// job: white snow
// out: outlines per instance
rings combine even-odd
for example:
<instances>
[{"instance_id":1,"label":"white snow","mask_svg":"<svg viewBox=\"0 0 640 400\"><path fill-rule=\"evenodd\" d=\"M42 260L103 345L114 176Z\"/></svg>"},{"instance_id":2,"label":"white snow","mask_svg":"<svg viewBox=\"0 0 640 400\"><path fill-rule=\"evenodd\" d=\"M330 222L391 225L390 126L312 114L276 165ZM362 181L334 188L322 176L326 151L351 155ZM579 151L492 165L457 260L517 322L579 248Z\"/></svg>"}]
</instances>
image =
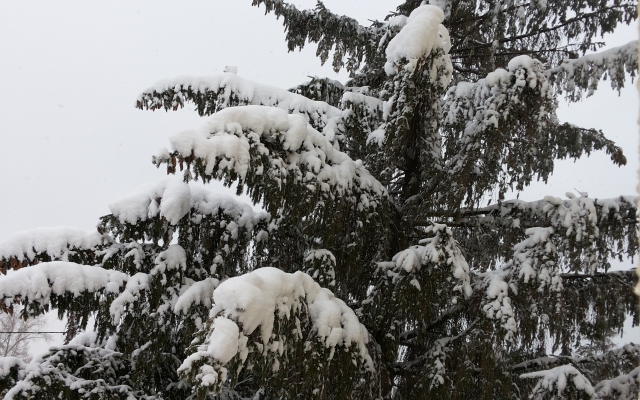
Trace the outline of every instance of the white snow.
<instances>
[{"instance_id":1,"label":"white snow","mask_svg":"<svg viewBox=\"0 0 640 400\"><path fill-rule=\"evenodd\" d=\"M114 368L122 355L121 353L111 350L108 343L96 343L96 332L80 333L67 345L51 347L49 356L45 359L40 358L25 366L20 376L21 380L7 392L3 399L50 398L40 391L45 388L34 382L44 382L49 383L53 380L61 380L65 386L77 393L90 395L97 394L101 397L111 398L116 397L131 400L136 399L130 386L126 385L109 385L108 379L104 379L100 376L91 376L91 374L71 374L59 367L68 356L75 356L85 360L91 360L94 367L98 371L100 367L107 369ZM110 370L106 373L114 376L114 371Z\"/></svg>"},{"instance_id":2,"label":"white snow","mask_svg":"<svg viewBox=\"0 0 640 400\"><path fill-rule=\"evenodd\" d=\"M374 143L378 145L378 146L382 146L384 142L386 136L386 132L383 127L381 127L371 132L367 135L366 144L368 145L372 143Z\"/></svg>"},{"instance_id":3,"label":"white snow","mask_svg":"<svg viewBox=\"0 0 640 400\"><path fill-rule=\"evenodd\" d=\"M207 278L201 281L195 282L189 285L185 285L182 292L175 303L174 310L175 314L186 313L194 305L202 304L204 307L209 308L212 306L213 296L214 290L220 283L218 279L212 278Z\"/></svg>"},{"instance_id":4,"label":"white snow","mask_svg":"<svg viewBox=\"0 0 640 400\"><path fill-rule=\"evenodd\" d=\"M150 273L151 276L159 273L163 273L167 270L178 269L185 270L187 262L186 253L184 249L179 244L172 244L164 251L159 254L158 255L155 260L156 265Z\"/></svg>"},{"instance_id":5,"label":"white snow","mask_svg":"<svg viewBox=\"0 0 640 400\"><path fill-rule=\"evenodd\" d=\"M505 281L506 275L504 270L490 271L484 275L485 285L487 288L486 294L487 296L484 301L483 310L489 319L498 319L501 323L501 327L506 330L505 340L510 341L514 339L517 328L515 317L508 291L509 287L508 283Z\"/></svg>"},{"instance_id":6,"label":"white snow","mask_svg":"<svg viewBox=\"0 0 640 400\"><path fill-rule=\"evenodd\" d=\"M172 224L177 224L182 217L189 211L190 205L190 187L177 177L168 177L158 181L147 184L141 187L133 193L122 198L109 205L112 214L116 217L123 223L133 224L159 215L166 218Z\"/></svg>"},{"instance_id":7,"label":"white snow","mask_svg":"<svg viewBox=\"0 0 640 400\"><path fill-rule=\"evenodd\" d=\"M216 317L212 325L212 332L208 339L210 343L208 350L209 355L220 362L222 364L226 364L237 354L239 346L239 337L240 333L238 325L233 321L224 317Z\"/></svg>"},{"instance_id":8,"label":"white snow","mask_svg":"<svg viewBox=\"0 0 640 400\"><path fill-rule=\"evenodd\" d=\"M39 228L21 232L15 234L2 243L0 243L0 260L14 257L20 261L26 260L33 261L37 254L47 254L50 258L64 261L68 261L69 254L76 250L88 250L97 248L99 246L111 243L111 239L107 235L102 235L95 231L91 232L84 231L76 228L66 227L56 227L52 228Z\"/></svg>"},{"instance_id":9,"label":"white snow","mask_svg":"<svg viewBox=\"0 0 640 400\"><path fill-rule=\"evenodd\" d=\"M149 184L143 185L133 193L118 200L109 206L112 214L121 221L133 224L159 215L166 218L172 224L177 224L188 212L192 208L197 212L204 215L216 214L220 210L236 221L236 227L241 226L251 231L256 224L262 220L268 220L270 217L268 213L261 211L254 211L251 206L228 195L209 191L198 186L184 183L180 177L171 176ZM234 225L229 225L233 237L237 237L237 229L232 229Z\"/></svg>"},{"instance_id":10,"label":"white snow","mask_svg":"<svg viewBox=\"0 0 640 400\"><path fill-rule=\"evenodd\" d=\"M432 233L434 236L430 238L420 240L420 245L416 246L412 246L398 253L392 259L395 275L402 270L408 274L415 275L425 266L431 266L443 264L448 265L451 269L452 277L456 279L456 283L453 288L454 291L459 291L467 298L472 295L472 290L470 282L470 270L457 242L453 238L453 233L450 228L442 224L435 224L424 229L426 234ZM415 283L410 283L416 287L420 287L419 282ZM382 267L388 263L380 263Z\"/></svg>"},{"instance_id":11,"label":"white snow","mask_svg":"<svg viewBox=\"0 0 640 400\"><path fill-rule=\"evenodd\" d=\"M193 210L198 213L204 215L214 215L221 212L230 217L234 222L234 224L227 224L226 229L234 239L238 237L238 228L243 227L250 233L259 222L264 221L268 221L272 218L266 211L256 211L248 204L224 193L218 193L207 190L195 185L190 185L191 189L191 202Z\"/></svg>"},{"instance_id":12,"label":"white snow","mask_svg":"<svg viewBox=\"0 0 640 400\"><path fill-rule=\"evenodd\" d=\"M385 65L385 72L389 75L395 74L397 69L401 64L401 60L405 59L410 62L405 68L410 72L414 71L418 60L423 57L428 56L435 47L441 47L447 54L451 46L449 38L448 31L441 24L444 19L444 13L442 9L437 6L431 5L423 5L413 10L400 31L389 43L386 49L387 62Z\"/></svg>"},{"instance_id":13,"label":"white snow","mask_svg":"<svg viewBox=\"0 0 640 400\"><path fill-rule=\"evenodd\" d=\"M20 359L15 357L8 356L10 357L0 357L0 379L6 378L11 372L12 368L24 369L27 364Z\"/></svg>"},{"instance_id":14,"label":"white snow","mask_svg":"<svg viewBox=\"0 0 640 400\"><path fill-rule=\"evenodd\" d=\"M531 213L533 217L548 218L551 220L553 226L568 228L577 223L577 221L582 219L595 226L598 220L598 212L597 208L601 207L602 218L609 218L609 212L619 213L623 209L625 205L630 205L634 206L640 199L640 197L634 196L621 196L617 198L605 199L600 199L585 197L568 196L568 200L552 196L547 196L542 200L535 201L511 200L477 210L480 212L485 212L488 214L498 209L503 216L516 212L522 212Z\"/></svg>"},{"instance_id":15,"label":"white snow","mask_svg":"<svg viewBox=\"0 0 640 400\"><path fill-rule=\"evenodd\" d=\"M564 365L548 370L540 371L523 374L519 377L524 378L542 378L538 382L533 390L534 394L539 396L534 398L543 398L545 393L556 394L561 397L568 384L572 383L575 388L590 396L595 396L595 391L588 379L579 371L574 367L570 365Z\"/></svg>"},{"instance_id":16,"label":"white snow","mask_svg":"<svg viewBox=\"0 0 640 400\"><path fill-rule=\"evenodd\" d=\"M278 144L289 156L285 159L272 158L271 165L259 165L254 173L265 174L273 179L285 180L289 176L322 192L328 192L334 189L341 195L355 189L364 192L372 192L376 196L382 196L386 194L384 187L363 167L344 153L336 150L327 138L307 124L305 119L299 115L290 115L285 111L274 107L254 106L239 106L222 110L209 117L205 125L197 130L183 132L171 138L172 148L183 157L195 156L203 162L206 174L212 174L215 167L219 172L234 171L243 180L252 166L250 149L255 148L258 154L269 154L270 150L264 143ZM157 156L157 160L168 160L169 155L165 153ZM372 201L363 197L362 201Z\"/></svg>"},{"instance_id":17,"label":"white snow","mask_svg":"<svg viewBox=\"0 0 640 400\"><path fill-rule=\"evenodd\" d=\"M140 290L149 290L149 275L145 273L137 273L129 278L127 282L124 290L111 304L109 309L113 322L117 323L125 312L126 305L135 301L138 297Z\"/></svg>"},{"instance_id":18,"label":"white snow","mask_svg":"<svg viewBox=\"0 0 640 400\"><path fill-rule=\"evenodd\" d=\"M465 126L464 135L470 138L481 133L485 129L492 127L498 128L499 120L509 112L511 103L516 104L520 101L521 91L526 85L530 88L539 88L539 97L543 100L552 99L554 95L554 90L544 74L541 62L524 55L513 58L508 65L509 70L497 69L475 83L461 82L450 88L447 92L443 107L444 125L455 124L459 121L464 121ZM538 115L541 119L546 116L552 120L556 117L547 109L541 108ZM543 122L538 129L544 129ZM462 137L462 141L471 139ZM454 166L457 161L452 161Z\"/></svg>"},{"instance_id":19,"label":"white snow","mask_svg":"<svg viewBox=\"0 0 640 400\"><path fill-rule=\"evenodd\" d=\"M4 298L5 304L9 305L15 296L28 297L30 301L37 301L43 303L49 303L51 294L61 295L68 291L77 297L84 292L94 292L102 290L112 293L118 293L120 288L126 283L129 278L127 274L112 270L108 270L98 266L88 266L62 261L55 261L40 264L18 270L0 279L0 298Z\"/></svg>"},{"instance_id":20,"label":"white snow","mask_svg":"<svg viewBox=\"0 0 640 400\"><path fill-rule=\"evenodd\" d=\"M225 66L224 71L222 72L228 73L237 74L238 70L237 66Z\"/></svg>"},{"instance_id":21,"label":"white snow","mask_svg":"<svg viewBox=\"0 0 640 400\"><path fill-rule=\"evenodd\" d=\"M148 102L150 107L162 108L162 96L156 97L157 93L164 93L170 90L175 90L173 103L177 106L185 103L184 94L180 92L190 89L194 92L203 94L210 92L216 93L223 98L218 101L222 108L227 107L235 101L239 101L241 105L260 105L280 108L295 114L303 114L308 121L324 126L328 119L340 116L343 111L324 102L311 100L304 96L292 93L286 90L240 78L234 73L230 72L206 77L183 76L158 82L139 95L137 102Z\"/></svg>"},{"instance_id":22,"label":"white snow","mask_svg":"<svg viewBox=\"0 0 640 400\"><path fill-rule=\"evenodd\" d=\"M547 227L532 227L524 230L526 238L513 246L513 256L501 269L480 274L479 287L486 289L486 297L483 301L483 310L489 318L499 320L507 332L506 338L511 339L516 331L516 326L509 296L509 290L516 294L520 282L537 284L539 292L546 296L551 296L562 291L563 287L562 272L570 271L592 274L603 262L592 253L593 241L599 237L598 225L599 214L602 219L624 219L629 208L635 208L636 197L622 197L614 199L595 199L571 195L568 200L549 196L543 200L531 202L516 200L507 201L475 211L486 211L487 222L497 217L506 223L520 224L520 218L541 221ZM581 241L588 244L582 254L579 265L567 265L563 251L572 251L576 241Z\"/></svg>"},{"instance_id":23,"label":"white snow","mask_svg":"<svg viewBox=\"0 0 640 400\"><path fill-rule=\"evenodd\" d=\"M554 78L556 85L563 88L569 92L573 92L577 86L587 90L587 96L592 95L597 88L600 79L610 77L612 88L619 89L623 86L625 77L625 71L629 73L634 72L634 68L637 64L638 40L634 40L622 46L612 48L601 52L590 54L574 59L569 59L565 60L558 66L545 71L546 75Z\"/></svg>"},{"instance_id":24,"label":"white snow","mask_svg":"<svg viewBox=\"0 0 640 400\"><path fill-rule=\"evenodd\" d=\"M198 347L198 351L189 356L180 367L181 371L191 369L194 362L203 358L211 357L223 365L238 354L243 362L248 355L247 344L248 336L258 330L263 351L275 351L282 354L284 341L273 333L275 318L297 318L302 308L302 301L306 301L310 318L315 332L332 352L336 346L354 346L368 369L374 368L366 347L369 339L368 333L355 314L342 300L336 298L330 290L321 288L309 275L302 272L289 274L275 268L268 267L223 281L213 292L214 306L209 314L214 320L210 334L203 344ZM204 371L201 367L202 380L214 382L218 379L216 370Z\"/></svg>"},{"instance_id":25,"label":"white snow","mask_svg":"<svg viewBox=\"0 0 640 400\"><path fill-rule=\"evenodd\" d=\"M640 366L627 373L609 380L602 381L597 384L594 389L597 394L600 398L614 398L620 400L637 400L636 394L640 385Z\"/></svg>"},{"instance_id":26,"label":"white snow","mask_svg":"<svg viewBox=\"0 0 640 400\"><path fill-rule=\"evenodd\" d=\"M535 68L542 70L542 64L539 60L534 59L527 55L520 55L510 60L507 67L510 72L513 72L520 68L530 69Z\"/></svg>"},{"instance_id":27,"label":"white snow","mask_svg":"<svg viewBox=\"0 0 640 400\"><path fill-rule=\"evenodd\" d=\"M396 15L392 17L387 21L386 22L387 26L392 27L397 27L401 28L405 26L407 24L408 18L407 16L403 15Z\"/></svg>"},{"instance_id":28,"label":"white snow","mask_svg":"<svg viewBox=\"0 0 640 400\"><path fill-rule=\"evenodd\" d=\"M327 282L320 282L322 285L335 286L335 273L336 259L332 252L326 249L312 249L305 254L304 264L310 266L305 272L310 275L314 279L319 281L318 277L321 273L326 281Z\"/></svg>"},{"instance_id":29,"label":"white snow","mask_svg":"<svg viewBox=\"0 0 640 400\"><path fill-rule=\"evenodd\" d=\"M555 261L556 246L550 241L555 230L550 227L536 227L528 228L525 232L527 238L514 246L513 266L515 275L526 283L533 279L537 278L539 282L539 290L541 291L546 287L553 291L558 292L562 289L562 280L560 276L560 270Z\"/></svg>"},{"instance_id":30,"label":"white snow","mask_svg":"<svg viewBox=\"0 0 640 400\"><path fill-rule=\"evenodd\" d=\"M357 104L361 104L369 110L378 110L382 111L382 109L384 102L376 97L369 96L359 93L349 91L345 91L342 97L341 101L343 105L349 102Z\"/></svg>"}]
</instances>

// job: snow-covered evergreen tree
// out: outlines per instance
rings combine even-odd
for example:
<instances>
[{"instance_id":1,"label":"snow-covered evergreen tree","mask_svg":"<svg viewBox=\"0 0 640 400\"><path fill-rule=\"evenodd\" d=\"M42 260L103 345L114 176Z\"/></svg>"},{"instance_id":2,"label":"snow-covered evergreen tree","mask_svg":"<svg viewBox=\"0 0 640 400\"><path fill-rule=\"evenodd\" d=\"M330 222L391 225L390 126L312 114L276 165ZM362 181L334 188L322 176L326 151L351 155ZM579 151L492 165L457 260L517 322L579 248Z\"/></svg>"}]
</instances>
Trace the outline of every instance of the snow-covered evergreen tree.
<instances>
[{"instance_id":1,"label":"snow-covered evergreen tree","mask_svg":"<svg viewBox=\"0 0 640 400\"><path fill-rule=\"evenodd\" d=\"M159 82L139 95L137 108L175 110L192 101L206 121L200 128L179 133L153 159L172 175L113 203L94 233L68 228L41 229L19 233L0 246L0 307L8 312L21 303L25 319L55 309L68 320L69 341L30 364L0 358L0 388L8 399L278 399L388 399L637 398L640 386L639 345L611 348L609 339L630 316L638 321L634 271L610 271L610 260L631 257L638 251L636 198L549 197L532 202L504 198L511 190L521 191L535 179L548 180L556 160L604 150L616 165L627 163L622 151L600 131L563 123L555 115L561 96L572 102L592 93L604 77L618 90L637 69L636 42L602 51L598 36L635 19L635 3L629 1L463 0L407 1L384 20L367 27L318 5L304 12L280 0L252 0L284 21L290 50L315 42L322 63L332 54L334 69L346 68L352 78L345 84L317 77L288 91L248 81L231 72L209 77L183 77ZM265 211L197 186L190 181L220 180L246 194ZM95 332L81 333L94 317Z\"/></svg>"}]
</instances>

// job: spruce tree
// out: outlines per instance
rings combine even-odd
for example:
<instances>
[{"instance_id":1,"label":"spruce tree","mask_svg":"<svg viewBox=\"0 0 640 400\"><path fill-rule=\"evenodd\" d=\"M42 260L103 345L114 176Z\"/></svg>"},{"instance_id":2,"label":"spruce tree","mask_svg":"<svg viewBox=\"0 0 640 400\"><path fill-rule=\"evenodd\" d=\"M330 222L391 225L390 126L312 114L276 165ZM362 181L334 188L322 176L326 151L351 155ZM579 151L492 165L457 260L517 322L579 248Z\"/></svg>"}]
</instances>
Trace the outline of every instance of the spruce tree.
<instances>
[{"instance_id":1,"label":"spruce tree","mask_svg":"<svg viewBox=\"0 0 640 400\"><path fill-rule=\"evenodd\" d=\"M171 175L111 204L94 233L61 227L20 232L0 246L0 307L11 314L18 303L26 319L54 309L67 320L67 342L30 364L2 358L0 389L8 399L291 399L460 399L567 398L636 399L640 390L640 345L611 346L611 339L629 317L638 323L635 271L611 271L611 260L633 257L638 250L636 198L594 199L585 194L529 202L505 197L553 174L554 161L604 150L618 166L627 163L622 151L599 130L562 123L555 114L560 100L577 101L593 93L605 77L618 91L637 70L637 41L604 51L600 36L635 20L635 3L623 0L545 1L475 0L406 1L383 20L365 27L349 17L332 14L320 1L315 9L304 11L280 0L252 0L283 21L290 51L317 42L319 60L350 72L347 84L317 77L288 91L248 81L232 72L206 77L183 77L159 82L138 96L138 109L175 110L191 101L206 120L202 127L175 135L152 161ZM193 184L217 179L249 196L264 211ZM81 332L94 320L94 332Z\"/></svg>"}]
</instances>

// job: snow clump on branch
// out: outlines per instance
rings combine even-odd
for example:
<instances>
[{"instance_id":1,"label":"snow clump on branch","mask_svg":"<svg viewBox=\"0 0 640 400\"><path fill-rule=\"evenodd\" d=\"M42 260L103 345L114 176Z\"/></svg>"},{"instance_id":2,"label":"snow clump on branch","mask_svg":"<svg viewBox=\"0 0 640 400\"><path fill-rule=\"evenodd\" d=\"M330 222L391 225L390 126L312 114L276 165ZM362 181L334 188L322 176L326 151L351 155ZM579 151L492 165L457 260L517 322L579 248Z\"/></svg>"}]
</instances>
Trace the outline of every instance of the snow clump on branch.
<instances>
[{"instance_id":1,"label":"snow clump on branch","mask_svg":"<svg viewBox=\"0 0 640 400\"><path fill-rule=\"evenodd\" d=\"M441 8L433 5L424 5L415 9L407 19L405 24L400 31L389 43L386 49L387 62L385 65L385 72L389 75L395 74L396 68L400 66L400 62L403 58L409 60L409 64L405 65L405 70L414 73L418 60L429 55L434 48L442 48L447 55L451 47L448 30L441 24L444 19L444 13Z\"/></svg>"},{"instance_id":2,"label":"snow clump on branch","mask_svg":"<svg viewBox=\"0 0 640 400\"><path fill-rule=\"evenodd\" d=\"M186 160L196 160L196 166L201 164L202 170L194 169L205 177L238 176L241 184L251 177L266 175L281 186L291 179L297 183L302 183L309 189L326 193L334 191L330 196L343 195L351 191L369 192L370 198L361 198L362 206L367 206L386 194L386 190L364 167L361 160L354 161L346 154L336 149L326 137L308 124L305 118L299 115L291 115L280 109L262 106L239 106L222 110L211 116L205 125L197 130L185 131L170 138L174 153L164 150L153 159L157 165L161 163L174 164L176 155ZM262 161L265 156L273 157L269 165Z\"/></svg>"},{"instance_id":3,"label":"snow clump on branch","mask_svg":"<svg viewBox=\"0 0 640 400\"><path fill-rule=\"evenodd\" d=\"M368 333L355 314L343 301L335 297L330 290L322 288L308 275L300 271L289 274L275 268L266 267L222 282L213 293L214 306L209 314L213 321L203 343L197 346L197 350L184 361L178 372L189 374L195 374L201 385L215 391L227 377L227 369L223 366L237 356L242 364L250 353L258 352L266 356L270 352L277 352L282 355L287 346L304 339L305 311L311 324L311 330L330 352L329 359L333 357L336 347L343 346L347 349L355 345L355 352L366 369L373 370L373 363L366 346L369 341ZM297 327L292 338L285 338L276 328L280 324L275 320L294 319ZM277 360L272 369L278 370ZM254 338L249 337L255 332Z\"/></svg>"},{"instance_id":4,"label":"snow clump on branch","mask_svg":"<svg viewBox=\"0 0 640 400\"><path fill-rule=\"evenodd\" d=\"M84 292L96 292L104 289L108 292L118 293L120 289L129 279L129 275L118 271L105 269L99 266L88 266L62 261L54 261L22 269L7 276L0 281L0 298L4 298L4 304L9 306L14 297L26 298L30 301L36 301L44 304L49 303L51 294L61 296L68 292L77 297Z\"/></svg>"},{"instance_id":5,"label":"snow clump on branch","mask_svg":"<svg viewBox=\"0 0 640 400\"><path fill-rule=\"evenodd\" d=\"M69 227L54 227L52 228L38 228L17 233L5 241L0 244L0 261L4 260L8 260L14 257L21 262L25 260L33 261L38 254L46 254L53 259L58 259L62 261L68 261L68 256L74 251L92 249L111 242L110 238L97 232L88 232L80 229Z\"/></svg>"}]
</instances>

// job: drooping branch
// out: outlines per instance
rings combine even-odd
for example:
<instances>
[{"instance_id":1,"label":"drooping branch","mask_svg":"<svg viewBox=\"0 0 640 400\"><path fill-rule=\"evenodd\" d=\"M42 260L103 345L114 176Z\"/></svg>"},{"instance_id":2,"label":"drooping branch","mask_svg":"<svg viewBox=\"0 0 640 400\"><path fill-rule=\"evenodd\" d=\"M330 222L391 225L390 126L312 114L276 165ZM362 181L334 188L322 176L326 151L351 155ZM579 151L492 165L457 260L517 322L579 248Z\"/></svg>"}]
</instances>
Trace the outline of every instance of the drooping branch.
<instances>
[{"instance_id":1,"label":"drooping branch","mask_svg":"<svg viewBox=\"0 0 640 400\"><path fill-rule=\"evenodd\" d=\"M189 101L196 105L198 113L202 116L209 116L225 108L246 105L256 105L280 108L290 113L302 114L314 128L321 130L327 126L329 120L341 117L341 110L322 101L315 101L300 94L292 93L286 90L246 80L232 73L226 73L204 77L181 77L161 81L140 93L135 106L140 109L155 110L159 109L174 110L184 107L185 103ZM329 122L329 129L336 128ZM329 131L324 134L329 135Z\"/></svg>"},{"instance_id":2,"label":"drooping branch","mask_svg":"<svg viewBox=\"0 0 640 400\"><path fill-rule=\"evenodd\" d=\"M333 67L336 72L345 67L348 71L353 73L359 69L363 62L369 64L378 56L376 52L378 39L382 36L381 23L375 23L369 28L361 26L354 18L333 14L319 0L315 10L299 10L294 6L281 0L253 0L252 5L257 6L265 5L265 13L273 12L278 18L283 16L283 23L285 27L287 44L290 51L303 48L307 42L318 44L317 55L323 64L327 61L330 52L333 51ZM344 57L348 57L345 65Z\"/></svg>"},{"instance_id":3,"label":"drooping branch","mask_svg":"<svg viewBox=\"0 0 640 400\"><path fill-rule=\"evenodd\" d=\"M594 93L598 86L600 80L608 78L611 82L611 87L619 92L624 86L628 73L632 79L636 76L638 65L638 41L634 40L625 45L613 48L597 53L586 55L578 58L565 60L558 66L550 69L545 72L560 93L564 92L569 101L579 101L584 91L589 97Z\"/></svg>"},{"instance_id":4,"label":"drooping branch","mask_svg":"<svg viewBox=\"0 0 640 400\"><path fill-rule=\"evenodd\" d=\"M529 371L535 369L549 369L561 365L570 364L577 368L581 368L581 365L588 364L609 363L620 359L624 357L628 357L635 361L640 355L640 345L631 343L604 353L585 357L577 357L558 355L550 355L530 360L516 364L512 367L512 371L519 374L525 371Z\"/></svg>"}]
</instances>

